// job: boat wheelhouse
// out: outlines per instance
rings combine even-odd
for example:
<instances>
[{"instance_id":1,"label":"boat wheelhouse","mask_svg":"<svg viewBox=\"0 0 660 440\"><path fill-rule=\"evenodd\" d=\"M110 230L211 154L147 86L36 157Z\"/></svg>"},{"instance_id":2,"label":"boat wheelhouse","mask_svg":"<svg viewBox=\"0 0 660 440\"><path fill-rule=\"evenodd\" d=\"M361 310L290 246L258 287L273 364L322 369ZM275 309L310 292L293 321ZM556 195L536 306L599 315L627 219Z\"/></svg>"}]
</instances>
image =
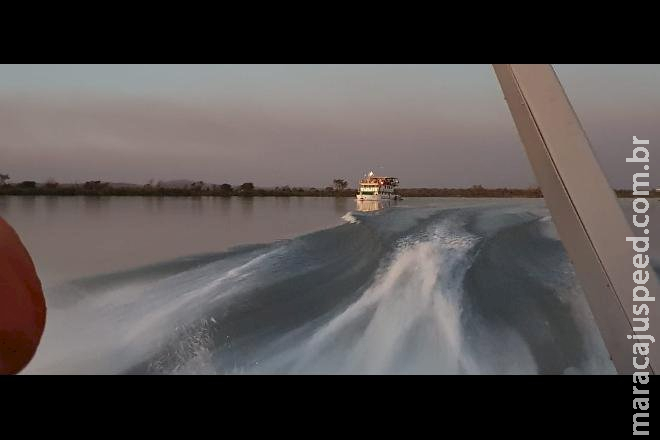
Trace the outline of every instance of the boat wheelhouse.
<instances>
[{"instance_id":1,"label":"boat wheelhouse","mask_svg":"<svg viewBox=\"0 0 660 440\"><path fill-rule=\"evenodd\" d=\"M357 200L374 200L374 201L391 199L396 200L400 199L399 195L395 194L395 189L399 184L399 180L393 177L375 176L372 170L367 176L360 180L360 184L358 192L356 196Z\"/></svg>"}]
</instances>

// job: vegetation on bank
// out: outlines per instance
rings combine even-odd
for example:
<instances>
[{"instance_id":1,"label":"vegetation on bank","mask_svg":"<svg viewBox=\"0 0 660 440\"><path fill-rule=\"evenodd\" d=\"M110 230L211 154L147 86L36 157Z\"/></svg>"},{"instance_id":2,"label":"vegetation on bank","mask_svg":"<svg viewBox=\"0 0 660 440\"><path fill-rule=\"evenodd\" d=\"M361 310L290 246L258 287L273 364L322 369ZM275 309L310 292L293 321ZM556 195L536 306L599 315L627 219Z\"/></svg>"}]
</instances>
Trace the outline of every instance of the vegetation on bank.
<instances>
[{"instance_id":1,"label":"vegetation on bank","mask_svg":"<svg viewBox=\"0 0 660 440\"><path fill-rule=\"evenodd\" d=\"M145 185L125 185L99 181L88 181L83 183L69 184L60 184L51 180L45 183L38 183L34 181L26 181L10 184L0 182L0 195L20 195L87 196L216 196L220 197L241 196L249 197L256 196L311 196L334 197L348 197L355 196L356 191L352 189L347 189L348 183L342 179L335 179L332 186L328 186L324 188L294 187L286 186L270 188L258 188L251 181L235 186L225 183L220 185L210 184L200 181L176 187L158 184L149 183Z\"/></svg>"},{"instance_id":2,"label":"vegetation on bank","mask_svg":"<svg viewBox=\"0 0 660 440\"><path fill-rule=\"evenodd\" d=\"M346 179L333 179L333 185L322 188L285 186L270 188L259 188L249 181L235 187L227 183L219 185L209 184L202 181L192 182L180 187L172 187L159 183L155 184L151 182L145 185L122 185L99 181L90 181L80 184L60 184L51 179L43 184L32 181L25 181L18 183L6 183L10 176L0 174L0 195L99 196L215 196L220 197L241 196L245 197L264 196L280 196L355 197L356 189L349 188ZM524 189L508 188L486 188L480 185L475 185L469 188L400 188L395 191L403 197L462 197L541 198L543 192L537 187ZM617 197L633 197L632 190L615 190Z\"/></svg>"}]
</instances>

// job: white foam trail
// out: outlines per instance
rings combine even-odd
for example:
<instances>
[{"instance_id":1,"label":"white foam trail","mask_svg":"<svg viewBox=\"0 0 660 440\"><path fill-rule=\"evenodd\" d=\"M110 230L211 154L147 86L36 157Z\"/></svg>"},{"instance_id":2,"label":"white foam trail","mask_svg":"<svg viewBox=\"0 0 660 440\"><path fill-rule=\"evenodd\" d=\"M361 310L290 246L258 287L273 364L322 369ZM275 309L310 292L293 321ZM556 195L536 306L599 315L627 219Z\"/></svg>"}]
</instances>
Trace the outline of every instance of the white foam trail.
<instances>
[{"instance_id":1,"label":"white foam trail","mask_svg":"<svg viewBox=\"0 0 660 440\"><path fill-rule=\"evenodd\" d=\"M345 222L353 224L358 223L359 223L359 219L355 218L352 212L348 212L343 216L341 217Z\"/></svg>"},{"instance_id":2,"label":"white foam trail","mask_svg":"<svg viewBox=\"0 0 660 440\"><path fill-rule=\"evenodd\" d=\"M556 241L560 240L558 233L553 222L550 216L544 216L538 220L540 234L545 237Z\"/></svg>"},{"instance_id":3,"label":"white foam trail","mask_svg":"<svg viewBox=\"0 0 660 440\"><path fill-rule=\"evenodd\" d=\"M489 325L463 311L463 282L479 238L466 232L458 220L464 215L443 218L418 235L406 235L398 241L360 298L337 314L321 318L330 320L318 329L318 321L309 323L254 347L256 354L250 365L235 365L234 373L271 372L398 373L536 373L538 369L527 343L513 328ZM26 373L117 373L157 354L148 369L155 372L194 373L215 373L218 367L212 364L213 349L218 343L210 338L215 325L222 325L222 318L205 320L208 310L214 309L219 301L231 299L263 283L273 283L278 273L289 272L288 257L296 252L290 243L195 268L155 281L142 280L98 294L98 290L64 309L51 309L43 343ZM525 267L536 279L543 280L569 305L585 341L588 363L565 372L604 372L611 365L583 295L576 286L570 262L559 264ZM396 211L378 222L379 231L402 233L437 211ZM502 218L488 212L479 221L490 234L503 225L533 219L515 213ZM342 219L355 224L360 220L349 211ZM539 222L552 228L548 217ZM471 330L469 339L465 337L467 324Z\"/></svg>"},{"instance_id":4,"label":"white foam trail","mask_svg":"<svg viewBox=\"0 0 660 440\"><path fill-rule=\"evenodd\" d=\"M179 333L195 323L204 325L209 323L199 319L200 312L216 301L223 300L249 287L250 275L268 259L275 257L284 250L279 247L228 270L218 270L216 262L145 285L135 284L98 295L90 295L72 306L61 309L51 309L44 337L37 354L25 372L58 374L95 373L108 374L118 372L133 365L156 351L173 334ZM188 341L203 355L203 338L192 335Z\"/></svg>"},{"instance_id":5,"label":"white foam trail","mask_svg":"<svg viewBox=\"0 0 660 440\"><path fill-rule=\"evenodd\" d=\"M172 352L167 354L169 358L173 358L175 367L171 370L169 366L163 364L162 360L158 358L150 362L149 371L155 373L186 374L215 374L217 372L212 362L212 353L209 348L212 343L210 335L211 320L202 319L200 325L192 328L184 327L179 329L177 339L178 343L174 348Z\"/></svg>"},{"instance_id":6,"label":"white foam trail","mask_svg":"<svg viewBox=\"0 0 660 440\"><path fill-rule=\"evenodd\" d=\"M466 254L477 240L466 233L451 232L457 226L448 219L432 230L425 240L412 243L403 243L391 262L377 275L376 280L364 293L360 299L318 331L299 348L288 354L295 362L292 370L302 372L333 371L343 373L456 373L464 370L472 363L465 359L460 328L460 314L461 284L467 265Z\"/></svg>"}]
</instances>

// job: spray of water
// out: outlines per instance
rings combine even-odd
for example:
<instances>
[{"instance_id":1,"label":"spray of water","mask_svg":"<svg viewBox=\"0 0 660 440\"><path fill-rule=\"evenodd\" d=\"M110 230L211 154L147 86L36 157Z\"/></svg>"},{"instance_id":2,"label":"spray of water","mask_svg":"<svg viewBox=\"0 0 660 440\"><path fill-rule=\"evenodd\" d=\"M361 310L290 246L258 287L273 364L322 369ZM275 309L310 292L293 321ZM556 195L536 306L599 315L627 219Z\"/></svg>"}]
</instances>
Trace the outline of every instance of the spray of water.
<instances>
[{"instance_id":1,"label":"spray of water","mask_svg":"<svg viewBox=\"0 0 660 440\"><path fill-rule=\"evenodd\" d=\"M136 372L185 374L198 373L442 373L535 373L539 371L538 349L545 344L565 344L574 338L552 340L551 315L578 322L574 326L582 343L580 357L567 358L564 373L611 371L602 343L566 256L556 249L552 226L536 208L490 206L452 210L428 207L416 209L392 209L379 213L347 213L341 226L283 242L246 249L180 269L170 262L167 270L155 278L137 269L134 275L63 286L63 294L77 298L52 309L42 347L26 372L55 373L103 373ZM506 276L512 282L490 292L489 280L469 284L483 290L476 292L467 290L466 279L496 275L502 261L488 259L512 248L513 256L521 252L547 252L553 260L527 263L524 256L504 263L518 266ZM519 325L532 311L539 320L528 333ZM530 298L534 301L506 304L510 298ZM485 247L491 252L479 261L479 270L473 270ZM487 308L478 307L485 297L491 299ZM514 231L509 235L497 235L504 229ZM543 309L557 305L561 311ZM510 320L500 319L503 312Z\"/></svg>"}]
</instances>

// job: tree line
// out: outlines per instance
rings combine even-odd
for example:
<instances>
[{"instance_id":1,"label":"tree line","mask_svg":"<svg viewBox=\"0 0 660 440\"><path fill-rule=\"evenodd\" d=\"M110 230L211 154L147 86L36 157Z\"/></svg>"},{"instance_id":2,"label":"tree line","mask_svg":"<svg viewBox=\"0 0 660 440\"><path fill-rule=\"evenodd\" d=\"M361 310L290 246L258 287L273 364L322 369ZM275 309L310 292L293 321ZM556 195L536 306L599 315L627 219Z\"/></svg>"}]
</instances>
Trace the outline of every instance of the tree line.
<instances>
[{"instance_id":1,"label":"tree line","mask_svg":"<svg viewBox=\"0 0 660 440\"><path fill-rule=\"evenodd\" d=\"M144 185L119 185L99 180L92 180L81 183L75 183L61 184L52 179L44 183L39 183L35 181L24 181L13 183L7 183L9 175L0 173L0 195L70 195L157 196L259 196L355 196L355 190L348 189L348 182L343 179L334 179L332 185L324 188L280 186L272 188L257 188L253 182L245 182L234 186L228 183L218 184L210 184L203 181L195 181L181 186L169 186L165 183L151 181Z\"/></svg>"},{"instance_id":2,"label":"tree line","mask_svg":"<svg viewBox=\"0 0 660 440\"><path fill-rule=\"evenodd\" d=\"M119 186L99 180L95 180L72 184L61 184L51 179L43 183L32 181L23 181L15 183L8 183L9 175L0 173L0 195L59 195L64 196L75 195L114 196L218 196L222 197L239 196L247 197L260 196L306 196L329 197L355 197L357 190L348 187L348 182L344 179L334 179L332 184L323 188L305 187L277 186L273 188L260 188L255 186L253 182L247 182L234 186L228 183L217 185L199 181L193 182L181 187L168 187L161 182L155 183L151 181L145 185ZM537 198L544 197L539 187L532 187L523 189L511 188L486 188L479 184L468 188L398 188L395 192L403 197L496 197L509 198L516 197ZM632 190L615 190L617 197L633 197Z\"/></svg>"}]
</instances>

